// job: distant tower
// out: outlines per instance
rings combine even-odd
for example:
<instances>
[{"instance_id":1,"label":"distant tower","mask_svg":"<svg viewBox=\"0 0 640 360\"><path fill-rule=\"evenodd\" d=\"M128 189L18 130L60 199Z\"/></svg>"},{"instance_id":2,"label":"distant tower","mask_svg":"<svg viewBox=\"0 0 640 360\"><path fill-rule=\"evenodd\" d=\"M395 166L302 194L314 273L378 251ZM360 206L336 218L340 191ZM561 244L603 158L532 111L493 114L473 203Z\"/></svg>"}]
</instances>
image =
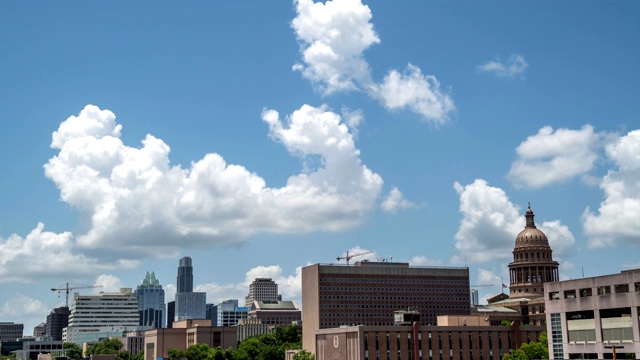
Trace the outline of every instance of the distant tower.
<instances>
[{"instance_id":1,"label":"distant tower","mask_svg":"<svg viewBox=\"0 0 640 360\"><path fill-rule=\"evenodd\" d=\"M47 317L47 320L45 326L45 331L46 335L51 336L53 341L62 341L63 329L68 326L68 322L70 311L68 307L59 307L53 309Z\"/></svg>"},{"instance_id":2,"label":"distant tower","mask_svg":"<svg viewBox=\"0 0 640 360\"><path fill-rule=\"evenodd\" d=\"M254 301L278 301L278 285L270 278L257 278L249 285L249 293L245 299L245 306L250 308Z\"/></svg>"},{"instance_id":3,"label":"distant tower","mask_svg":"<svg viewBox=\"0 0 640 360\"><path fill-rule=\"evenodd\" d=\"M547 282L554 282L559 280L558 266L558 262L553 260L552 255L552 251L549 245L547 237L543 232L536 228L534 220L534 214L529 205L525 215L526 221L525 229L517 235L513 252L514 260L509 264L510 280L510 298L529 297L529 298L540 297L544 295L543 285Z\"/></svg>"},{"instance_id":4,"label":"distant tower","mask_svg":"<svg viewBox=\"0 0 640 360\"><path fill-rule=\"evenodd\" d=\"M189 257L184 257L179 260L178 274L177 277L177 292L193 292L193 274L192 259Z\"/></svg>"},{"instance_id":5,"label":"distant tower","mask_svg":"<svg viewBox=\"0 0 640 360\"><path fill-rule=\"evenodd\" d=\"M471 293L470 295L471 301L471 305L476 306L480 305L479 304L479 293L477 289L471 289Z\"/></svg>"},{"instance_id":6,"label":"distant tower","mask_svg":"<svg viewBox=\"0 0 640 360\"><path fill-rule=\"evenodd\" d=\"M154 271L150 274L147 270L145 277L135 291L138 301L138 311L140 315L139 326L150 326L156 328L160 328L164 327L165 308L165 293L156 277Z\"/></svg>"}]
</instances>

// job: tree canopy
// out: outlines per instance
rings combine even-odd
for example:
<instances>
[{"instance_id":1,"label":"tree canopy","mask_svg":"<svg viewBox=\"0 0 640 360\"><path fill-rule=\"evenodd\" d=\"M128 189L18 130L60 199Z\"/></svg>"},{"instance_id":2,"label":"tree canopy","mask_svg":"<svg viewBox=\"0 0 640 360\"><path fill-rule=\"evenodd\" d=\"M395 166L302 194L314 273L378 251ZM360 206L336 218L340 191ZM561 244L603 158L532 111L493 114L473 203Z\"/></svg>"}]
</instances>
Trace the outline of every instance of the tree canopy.
<instances>
[{"instance_id":1,"label":"tree canopy","mask_svg":"<svg viewBox=\"0 0 640 360\"><path fill-rule=\"evenodd\" d=\"M538 341L532 341L526 344L524 344L518 349L511 351L510 353L503 356L503 360L522 360L545 359L549 359L548 346L548 340L546 332L542 332L538 337Z\"/></svg>"}]
</instances>

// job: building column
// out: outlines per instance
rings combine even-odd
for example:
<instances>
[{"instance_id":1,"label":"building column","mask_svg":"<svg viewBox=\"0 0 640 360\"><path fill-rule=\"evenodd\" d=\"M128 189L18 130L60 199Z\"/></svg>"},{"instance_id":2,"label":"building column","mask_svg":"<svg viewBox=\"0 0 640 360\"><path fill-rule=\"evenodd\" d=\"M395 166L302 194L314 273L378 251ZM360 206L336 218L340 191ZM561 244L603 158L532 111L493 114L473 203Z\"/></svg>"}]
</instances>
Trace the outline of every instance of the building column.
<instances>
[{"instance_id":1,"label":"building column","mask_svg":"<svg viewBox=\"0 0 640 360\"><path fill-rule=\"evenodd\" d=\"M599 311L598 309L594 309L594 322L595 328L596 344L602 344L601 346L597 346L596 349L598 353L598 359L604 359L603 354L603 346L604 344L602 338L601 320L600 316Z\"/></svg>"},{"instance_id":2,"label":"building column","mask_svg":"<svg viewBox=\"0 0 640 360\"><path fill-rule=\"evenodd\" d=\"M634 343L638 344L639 342L640 344L640 331L639 318L638 307L632 305L631 309L632 325L634 337ZM635 353L635 358L638 359L640 358L640 351Z\"/></svg>"}]
</instances>

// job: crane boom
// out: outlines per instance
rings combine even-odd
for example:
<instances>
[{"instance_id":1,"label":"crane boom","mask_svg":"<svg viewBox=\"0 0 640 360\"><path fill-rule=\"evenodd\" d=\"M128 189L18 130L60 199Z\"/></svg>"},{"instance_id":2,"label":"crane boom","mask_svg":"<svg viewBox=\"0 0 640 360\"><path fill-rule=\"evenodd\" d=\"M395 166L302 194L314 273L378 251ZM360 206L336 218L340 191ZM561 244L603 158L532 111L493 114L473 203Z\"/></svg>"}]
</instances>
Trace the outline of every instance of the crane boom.
<instances>
[{"instance_id":1,"label":"crane boom","mask_svg":"<svg viewBox=\"0 0 640 360\"><path fill-rule=\"evenodd\" d=\"M361 256L368 254L373 253L373 251L368 251L360 253L353 254L349 254L349 251L347 251L346 254L346 256L341 256L337 257L337 260L346 260L347 266L349 265L349 260L354 257Z\"/></svg>"},{"instance_id":2,"label":"crane boom","mask_svg":"<svg viewBox=\"0 0 640 360\"><path fill-rule=\"evenodd\" d=\"M78 286L70 287L68 282L65 287L57 288L52 288L51 291L58 292L59 295L60 291L65 291L66 295L66 298L65 303L66 307L69 307L69 296L70 290L80 289L91 288L99 288L103 287L103 285L85 286Z\"/></svg>"}]
</instances>

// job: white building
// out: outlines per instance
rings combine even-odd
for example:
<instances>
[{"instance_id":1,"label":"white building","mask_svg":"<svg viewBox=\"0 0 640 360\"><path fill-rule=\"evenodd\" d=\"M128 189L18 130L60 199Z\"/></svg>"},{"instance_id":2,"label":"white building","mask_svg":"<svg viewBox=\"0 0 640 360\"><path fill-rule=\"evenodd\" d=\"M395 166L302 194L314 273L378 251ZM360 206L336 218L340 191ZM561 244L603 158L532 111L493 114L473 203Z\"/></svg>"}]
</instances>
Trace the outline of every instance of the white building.
<instances>
[{"instance_id":1,"label":"white building","mask_svg":"<svg viewBox=\"0 0 640 360\"><path fill-rule=\"evenodd\" d=\"M278 294L278 285L270 278L257 278L249 285L249 293L245 299L245 307L251 307L254 301L276 301L280 300Z\"/></svg>"},{"instance_id":2,"label":"white building","mask_svg":"<svg viewBox=\"0 0 640 360\"><path fill-rule=\"evenodd\" d=\"M63 341L76 343L80 345L84 342L96 341L111 336L121 336L124 331L134 331L140 329L139 324L138 301L131 288L121 288L119 293L102 293L91 295L81 295L75 292L73 303L70 310L68 326L63 331Z\"/></svg>"},{"instance_id":3,"label":"white building","mask_svg":"<svg viewBox=\"0 0 640 360\"><path fill-rule=\"evenodd\" d=\"M233 299L231 300L226 300L221 303L217 304L217 326L234 326L238 324L241 319L246 319L248 314L249 308L245 307L238 307L238 299Z\"/></svg>"},{"instance_id":4,"label":"white building","mask_svg":"<svg viewBox=\"0 0 640 360\"><path fill-rule=\"evenodd\" d=\"M612 355L614 345L618 358L625 358L634 354L636 359L640 358L640 329L639 325L640 291L640 268L617 274L549 283L544 283L544 291L549 344L549 354L551 359L588 358L601 359Z\"/></svg>"}]
</instances>

